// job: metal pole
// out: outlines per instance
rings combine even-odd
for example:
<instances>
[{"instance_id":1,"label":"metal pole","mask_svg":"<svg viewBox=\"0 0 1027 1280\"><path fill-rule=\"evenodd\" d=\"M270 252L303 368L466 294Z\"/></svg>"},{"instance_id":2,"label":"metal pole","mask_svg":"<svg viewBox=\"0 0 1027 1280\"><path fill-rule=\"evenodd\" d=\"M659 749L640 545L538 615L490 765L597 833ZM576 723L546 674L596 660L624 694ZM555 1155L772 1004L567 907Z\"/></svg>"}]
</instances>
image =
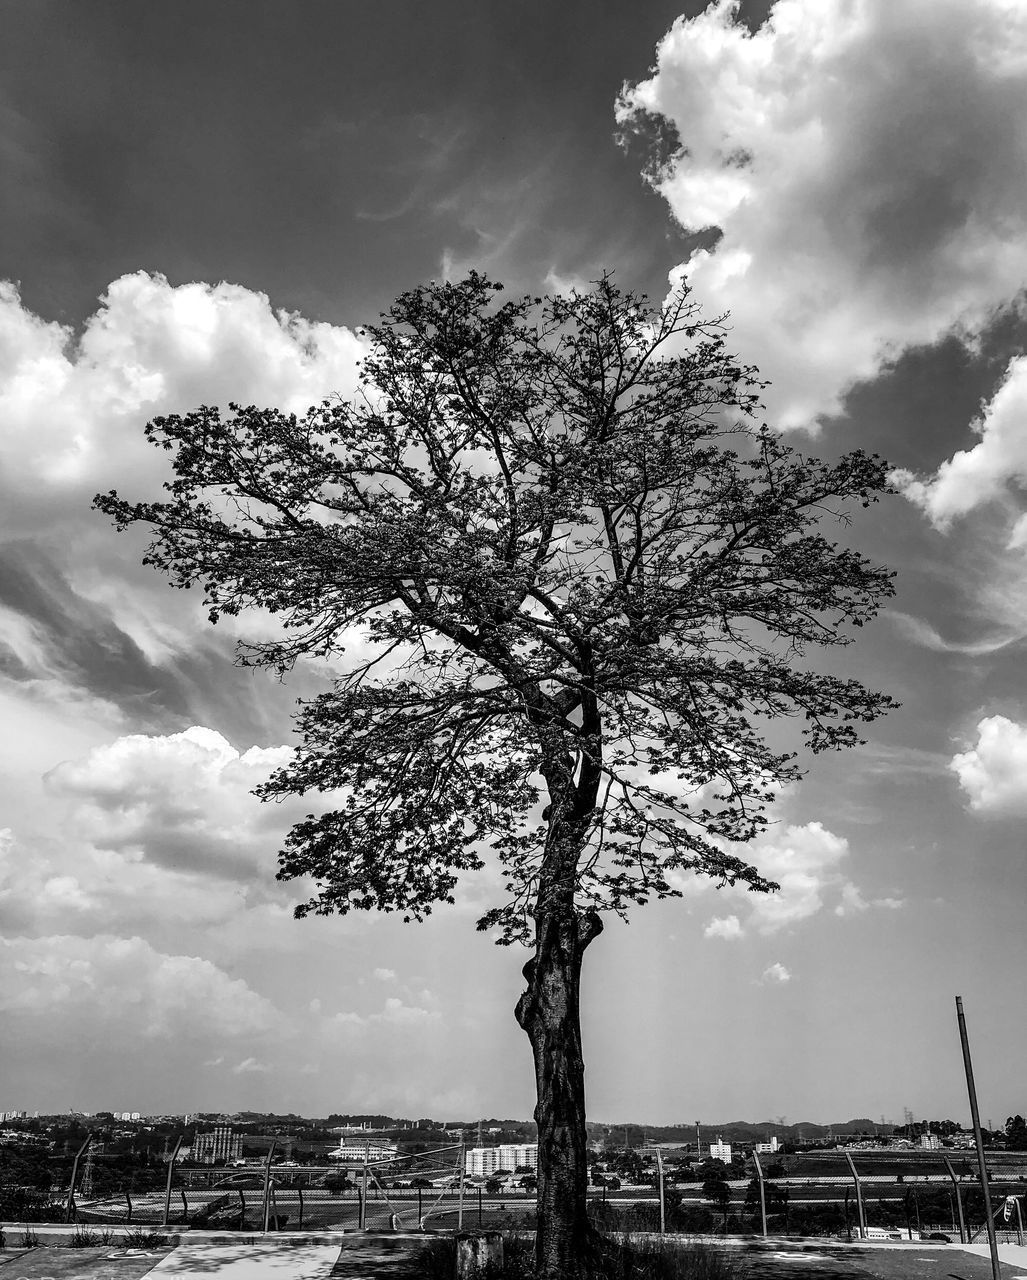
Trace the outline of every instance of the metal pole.
<instances>
[{"instance_id":1,"label":"metal pole","mask_svg":"<svg viewBox=\"0 0 1027 1280\"><path fill-rule=\"evenodd\" d=\"M80 1158L90 1145L92 1136L90 1132L76 1154L73 1165L66 1208L65 1220L70 1223L75 1207L74 1197Z\"/></svg>"},{"instance_id":2,"label":"metal pole","mask_svg":"<svg viewBox=\"0 0 1027 1280\"><path fill-rule=\"evenodd\" d=\"M126 1188L124 1192L127 1204L127 1223L131 1225L133 1208L129 1190Z\"/></svg>"},{"instance_id":3,"label":"metal pole","mask_svg":"<svg viewBox=\"0 0 1027 1280\"><path fill-rule=\"evenodd\" d=\"M1015 1197L1014 1200L1017 1222L1017 1232L1018 1246L1023 1247L1023 1221L1019 1197Z\"/></svg>"},{"instance_id":4,"label":"metal pole","mask_svg":"<svg viewBox=\"0 0 1027 1280\"><path fill-rule=\"evenodd\" d=\"M299 1202L299 1216L298 1229L302 1230L304 1209L303 1190L301 1186L297 1186L297 1190Z\"/></svg>"},{"instance_id":5,"label":"metal pole","mask_svg":"<svg viewBox=\"0 0 1027 1280\"><path fill-rule=\"evenodd\" d=\"M760 1161L758 1155L754 1148L753 1153L753 1159L759 1186L760 1206L762 1226L762 1234L765 1239L768 1234L764 1183L764 1177Z\"/></svg>"},{"instance_id":6,"label":"metal pole","mask_svg":"<svg viewBox=\"0 0 1027 1280\"><path fill-rule=\"evenodd\" d=\"M957 1177L950 1160L946 1157L944 1161L946 1168L954 1188L958 1213L958 1220L960 1239L960 1243L966 1243L966 1230L960 1186Z\"/></svg>"},{"instance_id":7,"label":"metal pole","mask_svg":"<svg viewBox=\"0 0 1027 1280\"><path fill-rule=\"evenodd\" d=\"M420 1230L423 1230L422 1206L422 1189L419 1185L417 1189L418 1211L418 1226Z\"/></svg>"},{"instance_id":8,"label":"metal pole","mask_svg":"<svg viewBox=\"0 0 1027 1280\"><path fill-rule=\"evenodd\" d=\"M277 1139L272 1137L266 1160L263 1193L263 1211L262 1220L264 1234L268 1229L270 1205L271 1162L277 1143Z\"/></svg>"},{"instance_id":9,"label":"metal pole","mask_svg":"<svg viewBox=\"0 0 1027 1280\"><path fill-rule=\"evenodd\" d=\"M482 1225L482 1188L480 1185L477 1190L478 1196L478 1224L480 1228Z\"/></svg>"},{"instance_id":10,"label":"metal pole","mask_svg":"<svg viewBox=\"0 0 1027 1280\"><path fill-rule=\"evenodd\" d=\"M996 1234L992 1215L990 1194L981 1128L973 1072L962 1000L961 996L955 996L957 1019L960 1037L979 1167L992 1268L993 1280L1001 1280L1001 1273Z\"/></svg>"},{"instance_id":11,"label":"metal pole","mask_svg":"<svg viewBox=\"0 0 1027 1280\"><path fill-rule=\"evenodd\" d=\"M180 1135L177 1139L169 1160L162 1225L166 1228L169 1223L172 1186L175 1163L185 1135Z\"/></svg>"},{"instance_id":12,"label":"metal pole","mask_svg":"<svg viewBox=\"0 0 1027 1280\"><path fill-rule=\"evenodd\" d=\"M860 1238L866 1239L866 1220L860 1179L850 1153L845 1152L845 1157L849 1165L855 1185Z\"/></svg>"},{"instance_id":13,"label":"metal pole","mask_svg":"<svg viewBox=\"0 0 1027 1280\"><path fill-rule=\"evenodd\" d=\"M662 1151L657 1147L656 1152L659 1186L660 1226L660 1236L666 1234L664 1172L662 1156Z\"/></svg>"},{"instance_id":14,"label":"metal pole","mask_svg":"<svg viewBox=\"0 0 1027 1280\"><path fill-rule=\"evenodd\" d=\"M365 1143L364 1156L364 1162L362 1176L360 1210L360 1230L366 1230L366 1211L368 1187L368 1147Z\"/></svg>"},{"instance_id":15,"label":"metal pole","mask_svg":"<svg viewBox=\"0 0 1027 1280\"><path fill-rule=\"evenodd\" d=\"M458 1231L462 1231L463 1225L464 1192L465 1172L464 1143L462 1137L459 1152L460 1165L459 1174L459 1192L458 1215Z\"/></svg>"}]
</instances>

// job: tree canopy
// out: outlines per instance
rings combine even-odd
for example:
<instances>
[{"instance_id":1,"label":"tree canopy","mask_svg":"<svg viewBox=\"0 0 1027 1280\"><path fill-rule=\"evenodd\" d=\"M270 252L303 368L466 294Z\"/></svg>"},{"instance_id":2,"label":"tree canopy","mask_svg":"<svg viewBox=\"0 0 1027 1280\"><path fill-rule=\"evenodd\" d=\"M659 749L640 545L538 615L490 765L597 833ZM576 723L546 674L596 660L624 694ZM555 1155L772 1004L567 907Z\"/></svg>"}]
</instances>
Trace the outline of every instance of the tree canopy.
<instances>
[{"instance_id":1,"label":"tree canopy","mask_svg":"<svg viewBox=\"0 0 1027 1280\"><path fill-rule=\"evenodd\" d=\"M684 287L662 310L618 289L608 276L584 294L502 301L499 286L473 272L466 280L413 289L367 330L362 394L351 402L328 400L301 416L240 404L154 419L145 432L175 466L165 501L129 502L112 492L95 500L122 527L142 521L154 530L146 560L183 587L202 583L212 621L256 606L278 617L281 634L242 646L242 661L287 670L302 656L338 657L358 634L372 656L354 661L299 712L296 757L260 790L264 798L325 791L334 804L295 826L281 855L280 877L312 877L317 889L296 913L381 909L419 920L492 854L502 868L507 895L480 919L502 941L531 941L547 864L573 883L574 908L587 915L679 894L682 873L695 872L762 891L773 887L743 855L781 786L800 778L799 757L768 742L767 725L781 717L797 719L810 752L846 747L892 700L852 680L815 672L804 661L811 647L844 645L892 591L890 574L821 532L887 488L883 461L857 451L829 464L801 456L756 420L761 382L728 351L724 326L704 320Z\"/></svg>"}]
</instances>

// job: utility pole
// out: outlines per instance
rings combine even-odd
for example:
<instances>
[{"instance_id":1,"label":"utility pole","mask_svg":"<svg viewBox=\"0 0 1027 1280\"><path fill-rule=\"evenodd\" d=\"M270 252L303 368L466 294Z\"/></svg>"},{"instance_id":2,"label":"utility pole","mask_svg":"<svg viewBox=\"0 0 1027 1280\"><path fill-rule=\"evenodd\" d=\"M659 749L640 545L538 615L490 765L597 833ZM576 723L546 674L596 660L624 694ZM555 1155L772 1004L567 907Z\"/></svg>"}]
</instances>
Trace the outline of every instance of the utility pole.
<instances>
[{"instance_id":1,"label":"utility pole","mask_svg":"<svg viewBox=\"0 0 1027 1280\"><path fill-rule=\"evenodd\" d=\"M955 996L957 1017L973 1127L976 1144L993 1276L993 1280L1001 1280L1001 1271L994 1223L980 1120L963 1006L961 996Z\"/></svg>"},{"instance_id":2,"label":"utility pole","mask_svg":"<svg viewBox=\"0 0 1027 1280\"><path fill-rule=\"evenodd\" d=\"M700 1128L700 1123L697 1119L695 1122L697 1149L697 1160L701 1160L701 1151Z\"/></svg>"}]
</instances>

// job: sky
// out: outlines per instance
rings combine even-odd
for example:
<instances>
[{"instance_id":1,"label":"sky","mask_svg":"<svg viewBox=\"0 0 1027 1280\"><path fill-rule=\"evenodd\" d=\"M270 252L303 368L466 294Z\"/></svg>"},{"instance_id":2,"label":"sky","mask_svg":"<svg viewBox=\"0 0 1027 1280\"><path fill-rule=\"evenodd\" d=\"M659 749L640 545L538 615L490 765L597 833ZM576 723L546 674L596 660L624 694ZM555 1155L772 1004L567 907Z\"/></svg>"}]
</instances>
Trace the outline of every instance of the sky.
<instances>
[{"instance_id":1,"label":"sky","mask_svg":"<svg viewBox=\"0 0 1027 1280\"><path fill-rule=\"evenodd\" d=\"M441 1118L528 1117L534 1104L530 1049L512 1016L525 957L474 932L487 886L469 881L452 907L415 926L384 916L292 919L296 887L274 881L277 848L304 802L262 806L249 792L289 755L295 701L322 688L312 667L282 682L232 663L239 624L210 628L197 601L140 565L143 537L116 533L89 505L98 490L155 495L168 465L142 438L151 416L234 400L300 411L329 393L351 393L365 343L359 331L407 287L480 268L519 294L582 288L604 271L658 301L684 279L709 315L729 314L732 346L767 377L766 419L796 447L826 458L860 447L890 460L896 494L854 519L846 537L898 575L890 607L826 668L856 676L902 702L853 752L814 760L747 856L782 887L772 898L690 882L683 897L611 922L586 959L583 1006L589 1117L613 1123L918 1116L969 1120L953 997L963 995L984 1120L1024 1113L1025 817L1027 813L1027 309L1027 12L1018 0L803 0L711 5L613 0L345 4L100 0L84 5L1 0L0 100L0 1109L371 1111Z\"/></svg>"}]
</instances>

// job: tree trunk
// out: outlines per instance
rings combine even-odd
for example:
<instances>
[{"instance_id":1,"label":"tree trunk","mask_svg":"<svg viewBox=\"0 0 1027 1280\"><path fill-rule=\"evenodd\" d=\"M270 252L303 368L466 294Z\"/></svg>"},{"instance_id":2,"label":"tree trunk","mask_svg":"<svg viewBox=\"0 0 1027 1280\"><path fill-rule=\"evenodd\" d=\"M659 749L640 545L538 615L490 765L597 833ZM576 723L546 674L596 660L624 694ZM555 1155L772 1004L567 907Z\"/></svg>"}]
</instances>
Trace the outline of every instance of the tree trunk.
<instances>
[{"instance_id":1,"label":"tree trunk","mask_svg":"<svg viewBox=\"0 0 1027 1280\"><path fill-rule=\"evenodd\" d=\"M580 1280L593 1274L602 1239L588 1221L586 1210L587 1177L584 1074L579 1007L581 960L586 948L603 928L597 913L581 915L566 903L562 908L537 917L536 955L523 969L529 986L517 1003L516 1017L532 1043L537 1089L538 1162L536 1268L538 1280Z\"/></svg>"}]
</instances>

